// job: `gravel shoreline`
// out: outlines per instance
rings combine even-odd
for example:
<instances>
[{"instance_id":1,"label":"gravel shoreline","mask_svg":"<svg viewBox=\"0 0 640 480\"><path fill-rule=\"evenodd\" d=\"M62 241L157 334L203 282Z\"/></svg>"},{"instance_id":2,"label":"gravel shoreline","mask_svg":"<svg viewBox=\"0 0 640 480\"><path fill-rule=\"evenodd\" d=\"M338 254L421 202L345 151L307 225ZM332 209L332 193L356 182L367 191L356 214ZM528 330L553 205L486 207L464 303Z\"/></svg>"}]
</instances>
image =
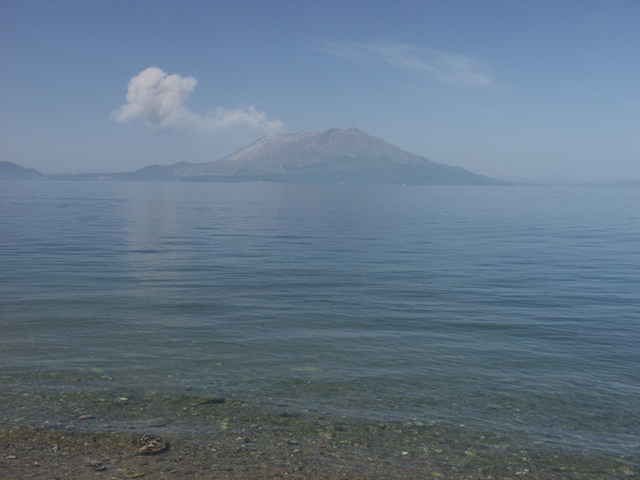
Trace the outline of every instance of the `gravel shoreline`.
<instances>
[{"instance_id":1,"label":"gravel shoreline","mask_svg":"<svg viewBox=\"0 0 640 480\"><path fill-rule=\"evenodd\" d=\"M527 445L500 434L435 423L365 421L287 411L270 411L238 401L225 401L219 397L186 399L173 403L167 398L157 400L165 408L162 418L149 419L155 407L146 402L142 419L135 418L143 409L134 407L130 398L118 397L106 406L92 397L84 397L84 402L76 398L63 406L56 404L58 417L66 415L68 420L29 423L24 415L7 416L5 408L0 427L0 479L125 479L129 478L170 479L267 479L276 478L299 479L443 479L631 479L640 476L640 461L637 456L614 454L598 454L553 449L544 445ZM167 442L167 447L157 453L146 455L140 453L140 440L145 435L153 435ZM184 427L189 420L194 422L189 430ZM33 404L28 411L33 415Z\"/></svg>"}]
</instances>

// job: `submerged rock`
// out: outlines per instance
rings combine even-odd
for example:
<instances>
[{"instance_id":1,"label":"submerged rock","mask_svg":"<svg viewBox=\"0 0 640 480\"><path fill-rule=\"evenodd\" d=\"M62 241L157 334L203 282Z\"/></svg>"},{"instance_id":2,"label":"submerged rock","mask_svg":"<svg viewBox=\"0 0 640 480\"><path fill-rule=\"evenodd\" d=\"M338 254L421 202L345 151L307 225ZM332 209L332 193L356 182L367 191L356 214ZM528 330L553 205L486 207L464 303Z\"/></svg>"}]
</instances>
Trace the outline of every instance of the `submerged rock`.
<instances>
[{"instance_id":1,"label":"submerged rock","mask_svg":"<svg viewBox=\"0 0 640 480\"><path fill-rule=\"evenodd\" d=\"M206 405L221 404L226 402L226 399L223 397L216 396L212 397L204 397L196 399L198 404L202 405Z\"/></svg>"},{"instance_id":2,"label":"submerged rock","mask_svg":"<svg viewBox=\"0 0 640 480\"><path fill-rule=\"evenodd\" d=\"M161 437L153 435L144 435L138 442L138 454L143 455L153 455L161 452L168 448L168 444L166 440Z\"/></svg>"},{"instance_id":3,"label":"submerged rock","mask_svg":"<svg viewBox=\"0 0 640 480\"><path fill-rule=\"evenodd\" d=\"M99 472L107 470L107 467L103 465L100 461L92 459L85 459L84 465L88 467L93 469L94 471Z\"/></svg>"}]
</instances>

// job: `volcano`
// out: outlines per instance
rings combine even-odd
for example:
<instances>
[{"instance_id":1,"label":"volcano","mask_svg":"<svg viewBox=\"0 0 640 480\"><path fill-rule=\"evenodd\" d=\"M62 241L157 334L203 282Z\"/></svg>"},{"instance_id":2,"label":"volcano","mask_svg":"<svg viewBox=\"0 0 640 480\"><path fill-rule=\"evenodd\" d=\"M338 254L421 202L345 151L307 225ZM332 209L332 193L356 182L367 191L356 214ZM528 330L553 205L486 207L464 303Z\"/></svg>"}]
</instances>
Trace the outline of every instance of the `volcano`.
<instances>
[{"instance_id":1,"label":"volcano","mask_svg":"<svg viewBox=\"0 0 640 480\"><path fill-rule=\"evenodd\" d=\"M167 166L157 165L144 168L135 172L119 174L120 179L153 180L229 181L270 181L312 183L433 184L483 185L506 185L506 182L475 174L462 168L434 162L406 151L353 127L346 129L332 128L323 132L309 131L271 135L264 137L236 152L219 160L203 163L182 162Z\"/></svg>"}]
</instances>

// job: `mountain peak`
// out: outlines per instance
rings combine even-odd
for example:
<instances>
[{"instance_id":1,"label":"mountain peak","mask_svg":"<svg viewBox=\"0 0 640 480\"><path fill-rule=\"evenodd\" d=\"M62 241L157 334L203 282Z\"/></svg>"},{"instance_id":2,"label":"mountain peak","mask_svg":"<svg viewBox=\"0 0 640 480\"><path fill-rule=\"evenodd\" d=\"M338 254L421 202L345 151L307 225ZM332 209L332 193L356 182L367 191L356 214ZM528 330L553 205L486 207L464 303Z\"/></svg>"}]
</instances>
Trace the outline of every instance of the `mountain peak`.
<instances>
[{"instance_id":1,"label":"mountain peak","mask_svg":"<svg viewBox=\"0 0 640 480\"><path fill-rule=\"evenodd\" d=\"M356 141L360 142L364 142L375 138L368 135L362 131L354 127L343 129L333 127L319 134L318 139L321 142L337 143L338 142L352 142Z\"/></svg>"},{"instance_id":2,"label":"mountain peak","mask_svg":"<svg viewBox=\"0 0 640 480\"><path fill-rule=\"evenodd\" d=\"M400 149L378 138L373 137L354 127L346 129L331 128L323 132L306 130L296 133L287 133L270 135L262 138L245 148L218 161L208 162L210 166L225 164L248 164L258 161L263 165L270 164L292 167L301 167L329 161L343 157L363 157L372 158L389 157L399 161L412 163L429 161Z\"/></svg>"}]
</instances>

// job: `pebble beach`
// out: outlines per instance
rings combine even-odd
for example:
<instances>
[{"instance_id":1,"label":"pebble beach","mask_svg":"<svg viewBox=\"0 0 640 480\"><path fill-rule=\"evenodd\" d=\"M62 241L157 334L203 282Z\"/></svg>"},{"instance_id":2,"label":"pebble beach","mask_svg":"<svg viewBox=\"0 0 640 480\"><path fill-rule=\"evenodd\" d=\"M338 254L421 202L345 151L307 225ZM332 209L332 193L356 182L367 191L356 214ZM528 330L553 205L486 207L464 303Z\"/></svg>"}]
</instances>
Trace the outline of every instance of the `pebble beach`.
<instances>
[{"instance_id":1,"label":"pebble beach","mask_svg":"<svg viewBox=\"0 0 640 480\"><path fill-rule=\"evenodd\" d=\"M632 454L581 452L493 432L481 431L463 426L420 422L385 422L352 419L294 411L283 405L271 408L220 397L172 397L159 394L137 396L78 394L46 397L40 394L13 393L3 405L0 429L0 479L67 479L76 478L117 479L138 478L161 479L443 479L633 479L640 474L640 459ZM150 439L156 442L156 448L144 450ZM21 395L22 404L13 403Z\"/></svg>"}]
</instances>

